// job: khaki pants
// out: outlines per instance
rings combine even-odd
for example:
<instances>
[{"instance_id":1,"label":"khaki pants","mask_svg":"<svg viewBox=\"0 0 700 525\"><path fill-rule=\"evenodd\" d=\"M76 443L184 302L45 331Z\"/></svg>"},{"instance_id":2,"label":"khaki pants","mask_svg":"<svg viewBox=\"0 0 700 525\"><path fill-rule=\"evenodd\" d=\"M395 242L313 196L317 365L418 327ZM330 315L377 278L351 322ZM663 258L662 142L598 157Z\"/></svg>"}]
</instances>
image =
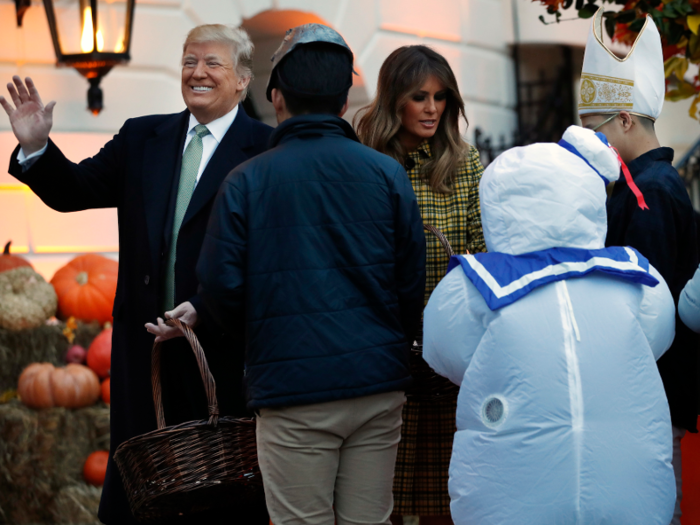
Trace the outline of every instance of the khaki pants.
<instances>
[{"instance_id":1,"label":"khaki pants","mask_svg":"<svg viewBox=\"0 0 700 525\"><path fill-rule=\"evenodd\" d=\"M257 420L257 436L258 458L263 477L267 506L273 525L369 525L390 524L389 517L393 507L392 484L401 424L401 413L405 398L403 391L317 404L260 410Z\"/></svg>"}]
</instances>

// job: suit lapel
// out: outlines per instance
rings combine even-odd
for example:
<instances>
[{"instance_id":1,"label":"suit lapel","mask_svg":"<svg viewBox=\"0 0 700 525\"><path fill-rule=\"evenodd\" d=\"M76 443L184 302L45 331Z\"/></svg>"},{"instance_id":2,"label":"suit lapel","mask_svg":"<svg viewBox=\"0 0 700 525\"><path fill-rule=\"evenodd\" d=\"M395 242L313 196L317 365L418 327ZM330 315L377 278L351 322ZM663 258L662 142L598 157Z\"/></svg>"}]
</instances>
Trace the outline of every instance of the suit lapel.
<instances>
[{"instance_id":1,"label":"suit lapel","mask_svg":"<svg viewBox=\"0 0 700 525\"><path fill-rule=\"evenodd\" d=\"M183 142L189 116L189 112L185 111L167 120L154 130L154 135L145 143L142 176L146 219L149 238L151 261L155 270L160 267L160 253L162 249L163 234L166 224L169 200L174 177L178 174Z\"/></svg>"},{"instance_id":2,"label":"suit lapel","mask_svg":"<svg viewBox=\"0 0 700 525\"><path fill-rule=\"evenodd\" d=\"M196 187L182 223L181 228L205 206L216 194L221 184L231 170L239 164L247 160L251 156L246 152L253 144L251 137L251 120L244 111L243 106L239 105L238 114L208 163Z\"/></svg>"}]
</instances>

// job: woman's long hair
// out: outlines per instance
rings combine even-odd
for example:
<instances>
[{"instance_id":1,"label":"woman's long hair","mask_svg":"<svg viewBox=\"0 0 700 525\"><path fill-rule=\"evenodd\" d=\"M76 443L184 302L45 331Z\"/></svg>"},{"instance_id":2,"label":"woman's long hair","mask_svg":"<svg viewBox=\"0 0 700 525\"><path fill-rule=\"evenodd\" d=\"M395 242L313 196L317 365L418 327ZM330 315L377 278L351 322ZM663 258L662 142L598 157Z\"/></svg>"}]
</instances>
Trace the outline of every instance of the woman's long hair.
<instances>
[{"instance_id":1,"label":"woman's long hair","mask_svg":"<svg viewBox=\"0 0 700 525\"><path fill-rule=\"evenodd\" d=\"M364 144L395 159L403 165L408 152L401 145L398 135L401 125L401 115L406 104L415 92L419 91L430 75L434 75L447 89L446 106L435 134L430 140L432 157L421 166L421 174L433 190L443 193L450 193L450 183L468 148L468 144L462 139L459 128L460 116L468 124L462 100L453 71L443 56L426 46L415 45L398 48L385 60L380 70L376 96L373 102L359 111L353 121L359 137Z\"/></svg>"}]
</instances>

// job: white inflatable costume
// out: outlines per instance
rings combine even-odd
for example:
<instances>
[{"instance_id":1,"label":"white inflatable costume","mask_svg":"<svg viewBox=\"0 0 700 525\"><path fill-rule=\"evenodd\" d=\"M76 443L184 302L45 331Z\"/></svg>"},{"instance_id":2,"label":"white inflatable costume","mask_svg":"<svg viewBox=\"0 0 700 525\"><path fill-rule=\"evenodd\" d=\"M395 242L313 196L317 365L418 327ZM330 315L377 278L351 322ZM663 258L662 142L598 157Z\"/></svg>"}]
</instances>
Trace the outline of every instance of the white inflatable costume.
<instances>
[{"instance_id":1,"label":"white inflatable costume","mask_svg":"<svg viewBox=\"0 0 700 525\"><path fill-rule=\"evenodd\" d=\"M507 151L487 167L480 184L482 220L488 253L453 257L450 271L434 291L425 310L424 357L434 370L460 386L449 486L452 516L457 525L598 525L669 525L674 509L675 483L671 460L671 425L668 404L655 362L669 347L674 337L675 306L664 280L642 255L628 247L603 248L606 234L605 183L618 178L619 163L602 135L572 125L559 144L536 144Z\"/></svg>"}]
</instances>

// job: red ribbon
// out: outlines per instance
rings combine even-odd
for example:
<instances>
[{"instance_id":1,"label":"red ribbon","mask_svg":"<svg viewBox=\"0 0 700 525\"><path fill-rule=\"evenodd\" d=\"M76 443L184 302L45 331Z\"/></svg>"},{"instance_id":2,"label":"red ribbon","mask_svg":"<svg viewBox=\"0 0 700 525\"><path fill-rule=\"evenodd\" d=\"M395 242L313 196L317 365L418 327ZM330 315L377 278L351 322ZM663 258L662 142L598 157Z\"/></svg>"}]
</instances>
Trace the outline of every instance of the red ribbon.
<instances>
[{"instance_id":1,"label":"red ribbon","mask_svg":"<svg viewBox=\"0 0 700 525\"><path fill-rule=\"evenodd\" d=\"M635 183L628 168L622 159L618 151L614 146L610 146L615 152L620 163L622 171L625 177L628 186L633 193L636 197L639 206L642 210L649 209L648 205L646 203L643 195Z\"/></svg>"}]
</instances>

